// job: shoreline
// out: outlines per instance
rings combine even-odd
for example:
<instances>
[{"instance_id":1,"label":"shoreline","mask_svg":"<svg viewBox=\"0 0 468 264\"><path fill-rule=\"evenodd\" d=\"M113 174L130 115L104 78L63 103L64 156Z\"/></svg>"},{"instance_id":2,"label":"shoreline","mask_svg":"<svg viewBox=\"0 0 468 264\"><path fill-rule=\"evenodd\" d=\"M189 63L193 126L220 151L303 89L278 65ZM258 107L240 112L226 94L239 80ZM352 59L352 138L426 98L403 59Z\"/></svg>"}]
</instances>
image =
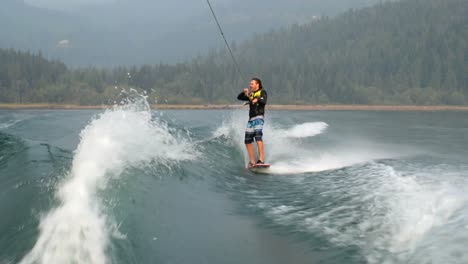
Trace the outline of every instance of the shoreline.
<instances>
[{"instance_id":1,"label":"shoreline","mask_svg":"<svg viewBox=\"0 0 468 264\"><path fill-rule=\"evenodd\" d=\"M267 105L267 110L280 110L315 111L423 111L427 112L432 111L468 111L468 106L431 105L427 106L417 105L331 105L321 105ZM44 104L40 103L34 104L0 104L0 110L42 109L71 110L87 110L99 110L113 108L109 105L92 105L88 106L84 105L66 104ZM201 105L177 104L159 104L157 105L151 105L151 109L160 109L164 110L168 109L173 110L212 110L235 109L239 109L245 107L242 105L230 105L226 104L220 105L213 105L207 104Z\"/></svg>"}]
</instances>

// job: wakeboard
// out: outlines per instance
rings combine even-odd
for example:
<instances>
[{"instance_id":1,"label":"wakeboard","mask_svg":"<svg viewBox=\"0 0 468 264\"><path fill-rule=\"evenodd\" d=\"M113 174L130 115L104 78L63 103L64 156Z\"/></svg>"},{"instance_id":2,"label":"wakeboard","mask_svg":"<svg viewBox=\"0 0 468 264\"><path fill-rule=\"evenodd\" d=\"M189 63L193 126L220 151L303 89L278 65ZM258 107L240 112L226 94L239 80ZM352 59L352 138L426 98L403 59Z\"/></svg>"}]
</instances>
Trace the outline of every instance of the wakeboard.
<instances>
[{"instance_id":1,"label":"wakeboard","mask_svg":"<svg viewBox=\"0 0 468 264\"><path fill-rule=\"evenodd\" d=\"M253 166L250 166L246 169L248 169L253 172L263 173L267 172L270 167L270 164L264 163L266 164L257 164Z\"/></svg>"}]
</instances>

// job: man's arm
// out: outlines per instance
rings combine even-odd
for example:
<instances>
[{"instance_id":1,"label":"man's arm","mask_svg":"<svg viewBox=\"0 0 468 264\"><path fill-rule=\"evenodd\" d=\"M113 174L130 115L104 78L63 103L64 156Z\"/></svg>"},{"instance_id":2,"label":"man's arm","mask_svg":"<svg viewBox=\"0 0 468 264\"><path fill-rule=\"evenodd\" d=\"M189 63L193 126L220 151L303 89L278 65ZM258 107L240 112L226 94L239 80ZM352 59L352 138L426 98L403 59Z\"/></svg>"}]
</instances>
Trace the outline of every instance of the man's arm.
<instances>
[{"instance_id":1,"label":"man's arm","mask_svg":"<svg viewBox=\"0 0 468 264\"><path fill-rule=\"evenodd\" d=\"M249 97L243 92L242 92L238 95L237 99L243 101L250 101Z\"/></svg>"}]
</instances>

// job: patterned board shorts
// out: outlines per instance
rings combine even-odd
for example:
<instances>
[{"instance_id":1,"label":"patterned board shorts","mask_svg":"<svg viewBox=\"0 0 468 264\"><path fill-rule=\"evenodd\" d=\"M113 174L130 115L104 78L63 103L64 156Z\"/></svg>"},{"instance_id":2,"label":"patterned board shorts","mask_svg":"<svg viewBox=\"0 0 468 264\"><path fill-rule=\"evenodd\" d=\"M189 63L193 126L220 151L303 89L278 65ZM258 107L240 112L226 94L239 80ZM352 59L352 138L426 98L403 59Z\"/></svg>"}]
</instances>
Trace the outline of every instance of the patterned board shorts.
<instances>
[{"instance_id":1,"label":"patterned board shorts","mask_svg":"<svg viewBox=\"0 0 468 264\"><path fill-rule=\"evenodd\" d=\"M262 141L263 131L262 133L264 122L263 116L257 116L259 117L255 117L248 121L247 126L245 132L245 144L249 144L253 143L254 139L257 141Z\"/></svg>"}]
</instances>

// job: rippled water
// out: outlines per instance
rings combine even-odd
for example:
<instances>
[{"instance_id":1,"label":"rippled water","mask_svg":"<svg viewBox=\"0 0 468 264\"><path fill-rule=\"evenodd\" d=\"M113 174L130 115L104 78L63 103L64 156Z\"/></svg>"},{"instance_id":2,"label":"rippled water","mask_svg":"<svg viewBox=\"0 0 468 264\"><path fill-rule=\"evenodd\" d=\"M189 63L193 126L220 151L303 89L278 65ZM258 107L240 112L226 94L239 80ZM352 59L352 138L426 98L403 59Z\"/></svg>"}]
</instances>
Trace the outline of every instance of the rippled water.
<instances>
[{"instance_id":1,"label":"rippled water","mask_svg":"<svg viewBox=\"0 0 468 264\"><path fill-rule=\"evenodd\" d=\"M255 174L244 169L247 160L243 144L243 130L247 117L247 110L148 111L145 106L133 105L106 111L74 110L34 110L0 111L0 263L339 263L468 263L468 164L468 120L463 112L436 112L430 113L268 111L265 130L266 158L272 165L268 174Z\"/></svg>"}]
</instances>

